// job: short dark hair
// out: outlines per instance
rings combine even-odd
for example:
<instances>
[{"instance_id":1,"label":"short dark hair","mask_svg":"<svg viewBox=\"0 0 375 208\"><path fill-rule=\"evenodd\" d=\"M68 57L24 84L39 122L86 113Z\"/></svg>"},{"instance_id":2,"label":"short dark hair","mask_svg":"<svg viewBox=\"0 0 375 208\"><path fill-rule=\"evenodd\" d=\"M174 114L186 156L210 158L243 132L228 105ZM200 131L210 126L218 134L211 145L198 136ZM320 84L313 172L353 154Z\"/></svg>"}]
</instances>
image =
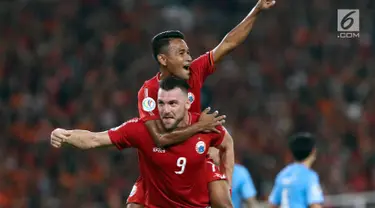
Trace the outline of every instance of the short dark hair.
<instances>
[{"instance_id":1,"label":"short dark hair","mask_svg":"<svg viewBox=\"0 0 375 208\"><path fill-rule=\"evenodd\" d=\"M188 93L188 91L190 88L189 84L186 81L186 80L173 76L170 76L160 81L159 85L160 89L162 89L168 91L172 90L176 88L179 88L184 92Z\"/></svg>"},{"instance_id":2,"label":"short dark hair","mask_svg":"<svg viewBox=\"0 0 375 208\"><path fill-rule=\"evenodd\" d=\"M313 135L309 133L298 133L290 137L288 144L289 144L289 148L293 156L296 161L300 162L306 159L311 154L315 147L316 143L315 139Z\"/></svg>"},{"instance_id":3,"label":"short dark hair","mask_svg":"<svg viewBox=\"0 0 375 208\"><path fill-rule=\"evenodd\" d=\"M168 46L171 39L177 38L180 39L184 39L184 34L177 30L168 30L170 31L165 31L158 34L153 37L151 42L152 44L153 55L156 61L158 61L157 57L164 49L165 51L166 46Z\"/></svg>"}]
</instances>

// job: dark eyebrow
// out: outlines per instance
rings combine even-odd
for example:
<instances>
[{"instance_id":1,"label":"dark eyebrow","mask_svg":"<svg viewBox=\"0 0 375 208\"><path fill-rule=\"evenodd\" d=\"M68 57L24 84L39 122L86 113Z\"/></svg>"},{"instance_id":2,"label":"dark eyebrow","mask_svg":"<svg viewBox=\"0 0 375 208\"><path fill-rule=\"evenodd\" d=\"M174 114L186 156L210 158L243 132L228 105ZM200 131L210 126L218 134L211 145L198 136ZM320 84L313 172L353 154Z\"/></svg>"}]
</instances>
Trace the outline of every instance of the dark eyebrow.
<instances>
[{"instance_id":1,"label":"dark eyebrow","mask_svg":"<svg viewBox=\"0 0 375 208\"><path fill-rule=\"evenodd\" d=\"M178 100L170 100L172 101L167 102L171 104L172 103L178 103Z\"/></svg>"}]
</instances>

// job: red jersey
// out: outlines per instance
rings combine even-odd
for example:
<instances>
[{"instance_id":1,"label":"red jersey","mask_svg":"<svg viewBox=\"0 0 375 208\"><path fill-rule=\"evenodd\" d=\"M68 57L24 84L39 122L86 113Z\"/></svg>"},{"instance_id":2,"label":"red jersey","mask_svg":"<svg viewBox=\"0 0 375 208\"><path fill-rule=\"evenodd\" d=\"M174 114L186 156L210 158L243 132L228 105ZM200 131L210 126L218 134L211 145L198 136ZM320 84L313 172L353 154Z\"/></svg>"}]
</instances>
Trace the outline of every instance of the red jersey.
<instances>
[{"instance_id":1,"label":"red jersey","mask_svg":"<svg viewBox=\"0 0 375 208\"><path fill-rule=\"evenodd\" d=\"M145 191L145 206L151 208L199 208L203 208L209 206L209 199L207 187L207 178L201 176L206 174L206 157L209 146L217 146L222 143L226 130L222 127L218 127L222 134L197 134L180 144L165 149L155 147L154 143L142 119L135 118L126 122L120 126L108 131L109 136L113 144L120 150L126 148L133 147L137 148L140 155L139 160L141 175L148 176L143 178L144 184L147 188ZM199 118L199 114L189 114L191 124L197 122ZM154 117L150 119L156 119L156 115Z\"/></svg>"},{"instance_id":2,"label":"red jersey","mask_svg":"<svg viewBox=\"0 0 375 208\"><path fill-rule=\"evenodd\" d=\"M201 89L206 78L215 71L213 59L212 51L202 55L191 62L190 68L191 74L189 80L187 81L190 86L189 93L189 99L192 104L189 112L201 113ZM156 102L158 94L160 73L159 73L151 79L146 81L141 88L138 93L138 106L140 117L143 118L146 116L155 115L159 115L157 108Z\"/></svg>"}]
</instances>

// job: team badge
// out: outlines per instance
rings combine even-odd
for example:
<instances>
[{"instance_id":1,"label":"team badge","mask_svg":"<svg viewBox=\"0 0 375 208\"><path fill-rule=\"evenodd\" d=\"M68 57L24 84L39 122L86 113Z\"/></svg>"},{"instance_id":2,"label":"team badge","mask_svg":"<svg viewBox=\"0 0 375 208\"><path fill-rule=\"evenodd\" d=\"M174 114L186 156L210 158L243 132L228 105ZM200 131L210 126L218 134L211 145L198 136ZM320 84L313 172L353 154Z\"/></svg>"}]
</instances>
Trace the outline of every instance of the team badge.
<instances>
[{"instance_id":1,"label":"team badge","mask_svg":"<svg viewBox=\"0 0 375 208\"><path fill-rule=\"evenodd\" d=\"M156 102L151 97L147 97L143 99L142 103L142 107L144 111L148 112L152 112L156 107Z\"/></svg>"},{"instance_id":2,"label":"team badge","mask_svg":"<svg viewBox=\"0 0 375 208\"><path fill-rule=\"evenodd\" d=\"M130 193L129 197L135 196L133 195L135 194L137 190L137 187L138 186L134 185Z\"/></svg>"},{"instance_id":3,"label":"team badge","mask_svg":"<svg viewBox=\"0 0 375 208\"><path fill-rule=\"evenodd\" d=\"M199 141L198 143L197 141L196 147L195 147L198 154L202 154L204 153L206 149L206 145L203 141Z\"/></svg>"},{"instance_id":4,"label":"team badge","mask_svg":"<svg viewBox=\"0 0 375 208\"><path fill-rule=\"evenodd\" d=\"M193 93L189 92L188 94L188 98L190 103L193 103L195 99L195 97Z\"/></svg>"}]
</instances>

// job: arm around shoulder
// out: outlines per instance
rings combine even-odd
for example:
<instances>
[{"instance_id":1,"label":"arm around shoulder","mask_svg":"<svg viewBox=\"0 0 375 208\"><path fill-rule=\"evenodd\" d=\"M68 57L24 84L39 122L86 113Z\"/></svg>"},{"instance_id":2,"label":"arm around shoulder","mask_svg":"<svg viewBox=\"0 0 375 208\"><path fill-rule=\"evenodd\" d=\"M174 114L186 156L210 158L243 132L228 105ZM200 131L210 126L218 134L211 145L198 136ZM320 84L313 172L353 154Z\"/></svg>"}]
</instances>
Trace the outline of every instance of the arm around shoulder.
<instances>
[{"instance_id":1,"label":"arm around shoulder","mask_svg":"<svg viewBox=\"0 0 375 208\"><path fill-rule=\"evenodd\" d=\"M177 129L171 132L166 132L162 126L160 120L149 120L151 121L146 121L145 124L154 141L155 145L158 147L165 147L170 145L177 144L183 142L197 133L198 133L205 129L203 129L201 123L196 123L192 125L185 128L179 129Z\"/></svg>"}]
</instances>

